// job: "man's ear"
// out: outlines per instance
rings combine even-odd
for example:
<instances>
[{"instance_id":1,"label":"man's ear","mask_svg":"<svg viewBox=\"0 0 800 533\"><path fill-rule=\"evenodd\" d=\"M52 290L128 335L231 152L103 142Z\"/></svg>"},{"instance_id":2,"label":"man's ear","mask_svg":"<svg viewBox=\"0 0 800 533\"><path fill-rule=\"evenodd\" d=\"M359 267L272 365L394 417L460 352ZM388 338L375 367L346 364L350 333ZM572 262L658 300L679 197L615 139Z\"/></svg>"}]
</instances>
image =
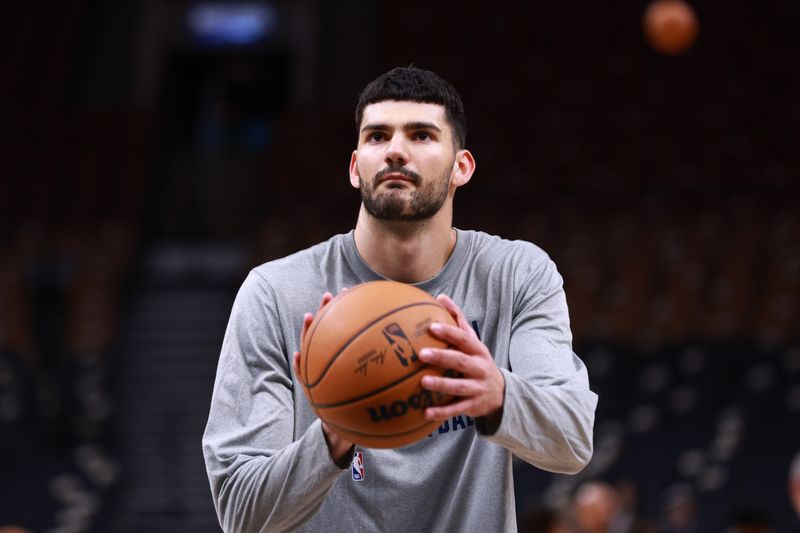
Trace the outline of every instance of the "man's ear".
<instances>
[{"instance_id":1,"label":"man's ear","mask_svg":"<svg viewBox=\"0 0 800 533\"><path fill-rule=\"evenodd\" d=\"M454 162L453 173L451 179L451 184L460 187L469 182L476 168L476 163L474 158L468 150L464 149L458 151Z\"/></svg>"},{"instance_id":2,"label":"man's ear","mask_svg":"<svg viewBox=\"0 0 800 533\"><path fill-rule=\"evenodd\" d=\"M355 188L360 188L360 184L359 173L357 165L357 149L352 152L349 168L350 181L351 185Z\"/></svg>"}]
</instances>

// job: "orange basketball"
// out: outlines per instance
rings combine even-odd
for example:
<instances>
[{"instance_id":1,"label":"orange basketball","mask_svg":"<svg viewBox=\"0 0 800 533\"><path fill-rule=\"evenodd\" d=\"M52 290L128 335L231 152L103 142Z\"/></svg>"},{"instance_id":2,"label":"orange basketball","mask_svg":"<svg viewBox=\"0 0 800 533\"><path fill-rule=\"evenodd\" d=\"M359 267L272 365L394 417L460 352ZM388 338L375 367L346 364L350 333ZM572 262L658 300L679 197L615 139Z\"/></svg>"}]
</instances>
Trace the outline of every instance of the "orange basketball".
<instances>
[{"instance_id":1,"label":"orange basketball","mask_svg":"<svg viewBox=\"0 0 800 533\"><path fill-rule=\"evenodd\" d=\"M319 417L341 436L360 445L375 448L393 448L413 443L436 429L439 423L424 418L425 407L446 404L453 400L452 396L423 389L420 381L424 375L444 375L455 376L455 372L426 364L419 360L418 353L423 347L446 347L444 343L429 334L429 325L433 322L456 324L448 311L427 293L410 285L389 281L376 281L355 286L333 299L317 313L304 339L300 361L302 381L309 402Z\"/></svg>"},{"instance_id":2,"label":"orange basketball","mask_svg":"<svg viewBox=\"0 0 800 533\"><path fill-rule=\"evenodd\" d=\"M652 47L663 54L673 55L685 52L696 40L698 33L698 22L694 11L691 6L681 0L655 0L649 5L644 14L643 21L645 36Z\"/></svg>"}]
</instances>

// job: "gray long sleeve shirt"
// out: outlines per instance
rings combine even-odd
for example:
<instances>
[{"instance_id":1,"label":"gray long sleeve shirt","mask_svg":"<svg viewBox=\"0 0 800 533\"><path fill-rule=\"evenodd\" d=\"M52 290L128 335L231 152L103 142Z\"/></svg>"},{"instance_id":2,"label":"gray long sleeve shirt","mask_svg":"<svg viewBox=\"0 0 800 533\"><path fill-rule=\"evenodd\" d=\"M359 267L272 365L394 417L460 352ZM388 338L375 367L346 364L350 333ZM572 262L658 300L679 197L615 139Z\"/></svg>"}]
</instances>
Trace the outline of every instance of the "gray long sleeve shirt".
<instances>
[{"instance_id":1,"label":"gray long sleeve shirt","mask_svg":"<svg viewBox=\"0 0 800 533\"><path fill-rule=\"evenodd\" d=\"M530 243L504 240L484 233L458 230L455 250L437 276L416 285L434 296L444 292L456 302L491 352L506 381L502 421L497 429L466 416L455 416L419 442L397 449L380 450L358 447L361 469L341 469L331 461L321 426L291 371L291 354L299 348L303 314L316 309L323 293L382 278L359 257L352 231L282 259L256 267L245 280L234 303L220 357L208 423L203 440L203 451L217 514L225 532L292 531L516 531L511 454L549 472L576 473L590 460L596 395L589 390L586 368L572 350L568 313L560 275L546 253Z\"/></svg>"}]
</instances>

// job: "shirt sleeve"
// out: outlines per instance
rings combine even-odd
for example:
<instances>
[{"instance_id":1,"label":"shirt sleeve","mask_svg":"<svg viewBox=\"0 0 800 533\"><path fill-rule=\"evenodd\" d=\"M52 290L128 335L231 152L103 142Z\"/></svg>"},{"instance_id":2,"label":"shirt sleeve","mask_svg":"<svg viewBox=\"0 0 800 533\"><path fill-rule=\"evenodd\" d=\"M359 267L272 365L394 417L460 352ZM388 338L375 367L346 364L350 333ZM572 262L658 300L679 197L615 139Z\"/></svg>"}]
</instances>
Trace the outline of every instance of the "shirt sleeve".
<instances>
[{"instance_id":1,"label":"shirt sleeve","mask_svg":"<svg viewBox=\"0 0 800 533\"><path fill-rule=\"evenodd\" d=\"M502 369L505 380L505 393L502 417L498 427L491 427L485 419L477 419L477 429L486 438L503 446L525 461L544 470L561 473L577 473L585 467L593 454L593 429L597 395L590 390L585 366L573 351L568 312L562 279L552 261L548 259L541 263L517 290L509 348L510 370Z\"/></svg>"},{"instance_id":2,"label":"shirt sleeve","mask_svg":"<svg viewBox=\"0 0 800 533\"><path fill-rule=\"evenodd\" d=\"M224 531L241 533L292 530L302 525L316 512L342 472L330 457L320 420L315 420L304 433L295 436L293 390L289 357L281 329L279 313L271 287L257 274L252 271L243 284L235 301L223 343L212 397L209 417L202 445L213 498L219 520Z\"/></svg>"}]
</instances>

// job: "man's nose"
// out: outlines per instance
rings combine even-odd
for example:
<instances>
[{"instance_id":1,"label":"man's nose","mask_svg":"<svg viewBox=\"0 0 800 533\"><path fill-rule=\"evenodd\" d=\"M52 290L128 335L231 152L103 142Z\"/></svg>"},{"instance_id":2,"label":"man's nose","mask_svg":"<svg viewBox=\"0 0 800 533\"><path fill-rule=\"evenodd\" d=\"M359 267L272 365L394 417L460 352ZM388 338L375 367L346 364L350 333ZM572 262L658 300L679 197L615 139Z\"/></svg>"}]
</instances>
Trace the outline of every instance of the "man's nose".
<instances>
[{"instance_id":1,"label":"man's nose","mask_svg":"<svg viewBox=\"0 0 800 533\"><path fill-rule=\"evenodd\" d=\"M404 140L401 136L395 134L392 138L387 148L386 155L386 162L389 164L401 166L408 162L408 155Z\"/></svg>"}]
</instances>

